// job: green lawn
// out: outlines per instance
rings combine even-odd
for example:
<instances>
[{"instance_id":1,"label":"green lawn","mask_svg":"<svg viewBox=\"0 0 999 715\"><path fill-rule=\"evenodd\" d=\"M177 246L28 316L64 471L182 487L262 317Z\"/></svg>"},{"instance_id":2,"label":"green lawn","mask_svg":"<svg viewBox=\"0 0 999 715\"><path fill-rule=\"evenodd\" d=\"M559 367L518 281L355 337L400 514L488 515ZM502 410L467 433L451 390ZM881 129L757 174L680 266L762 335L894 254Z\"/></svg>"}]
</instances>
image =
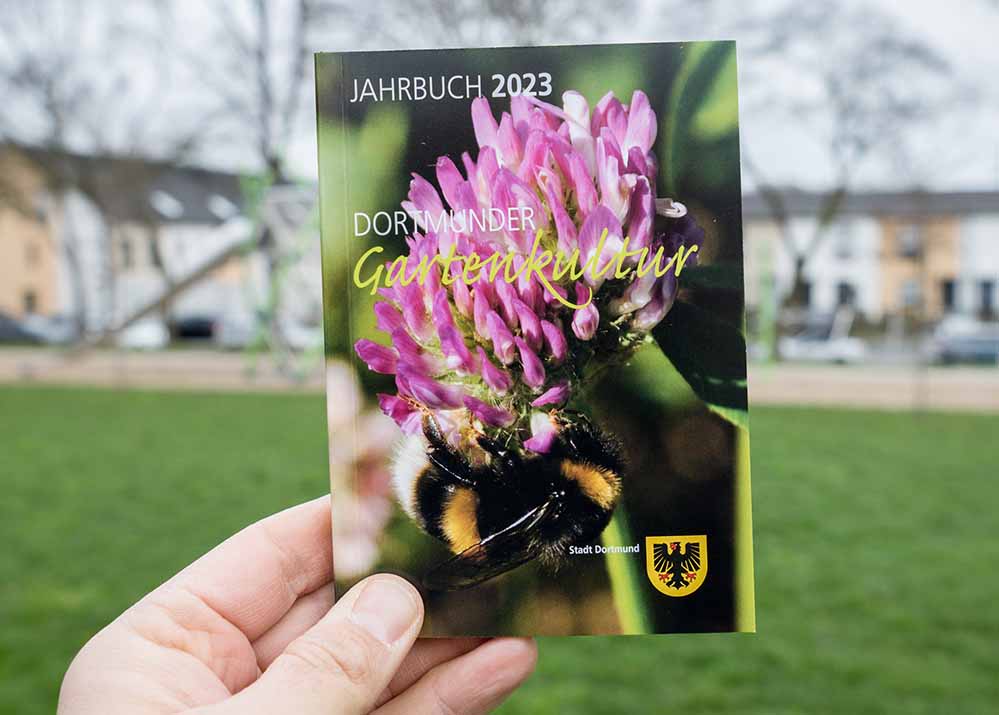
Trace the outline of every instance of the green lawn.
<instances>
[{"instance_id":1,"label":"green lawn","mask_svg":"<svg viewBox=\"0 0 999 715\"><path fill-rule=\"evenodd\" d=\"M999 421L995 417L897 414L823 410L755 409L752 418L759 635L545 640L537 676L503 709L503 713L869 713L989 712L997 703L999 556L995 511L999 498ZM0 544L0 713L52 713L62 671L87 637L149 589L245 523L322 492L326 486L323 400L319 396L199 395L84 390L0 388Z\"/></svg>"}]
</instances>

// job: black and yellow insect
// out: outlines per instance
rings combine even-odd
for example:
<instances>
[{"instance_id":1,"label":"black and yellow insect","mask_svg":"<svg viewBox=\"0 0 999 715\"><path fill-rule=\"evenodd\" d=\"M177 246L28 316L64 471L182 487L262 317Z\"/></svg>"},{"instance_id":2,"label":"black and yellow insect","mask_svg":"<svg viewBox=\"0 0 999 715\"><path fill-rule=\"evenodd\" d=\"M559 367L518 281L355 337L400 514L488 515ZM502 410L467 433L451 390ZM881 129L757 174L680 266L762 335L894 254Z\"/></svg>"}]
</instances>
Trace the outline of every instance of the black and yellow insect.
<instances>
[{"instance_id":1,"label":"black and yellow insect","mask_svg":"<svg viewBox=\"0 0 999 715\"><path fill-rule=\"evenodd\" d=\"M486 465L473 465L443 439L436 422L429 415L424 421L424 439L411 438L403 446L395 462L394 484L404 509L424 531L445 543L455 555L429 572L423 582L430 589L455 590L474 586L537 558L554 567L567 555L569 545L588 543L598 537L608 523L620 496L623 461L619 445L581 414L563 412L559 417L560 431L548 454L525 457L482 436L477 441L491 457Z\"/></svg>"}]
</instances>

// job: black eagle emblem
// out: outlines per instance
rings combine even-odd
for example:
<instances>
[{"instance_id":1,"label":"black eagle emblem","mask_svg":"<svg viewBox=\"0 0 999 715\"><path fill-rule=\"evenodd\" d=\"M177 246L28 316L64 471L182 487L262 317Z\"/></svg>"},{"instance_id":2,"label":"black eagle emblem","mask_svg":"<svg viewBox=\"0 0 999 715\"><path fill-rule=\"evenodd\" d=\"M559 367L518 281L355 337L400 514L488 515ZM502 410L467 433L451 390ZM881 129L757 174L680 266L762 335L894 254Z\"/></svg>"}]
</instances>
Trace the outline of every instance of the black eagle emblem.
<instances>
[{"instance_id":1,"label":"black eagle emblem","mask_svg":"<svg viewBox=\"0 0 999 715\"><path fill-rule=\"evenodd\" d=\"M694 578L701 564L700 547L697 542L684 542L655 543L653 551L653 562L655 570L660 574L659 578L669 586L678 590L689 585Z\"/></svg>"}]
</instances>

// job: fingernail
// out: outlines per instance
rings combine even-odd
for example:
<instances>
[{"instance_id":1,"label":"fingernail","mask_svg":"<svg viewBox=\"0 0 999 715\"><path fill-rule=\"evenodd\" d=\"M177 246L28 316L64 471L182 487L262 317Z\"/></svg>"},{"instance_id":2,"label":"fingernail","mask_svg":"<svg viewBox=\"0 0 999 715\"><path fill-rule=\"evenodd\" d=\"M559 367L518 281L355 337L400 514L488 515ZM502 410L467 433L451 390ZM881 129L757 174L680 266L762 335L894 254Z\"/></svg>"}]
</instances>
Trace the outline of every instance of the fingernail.
<instances>
[{"instance_id":1,"label":"fingernail","mask_svg":"<svg viewBox=\"0 0 999 715\"><path fill-rule=\"evenodd\" d=\"M353 622L366 630L377 639L386 644L392 644L406 633L416 620L418 613L418 607L411 588L392 578L376 578L368 581L355 602L350 617Z\"/></svg>"}]
</instances>

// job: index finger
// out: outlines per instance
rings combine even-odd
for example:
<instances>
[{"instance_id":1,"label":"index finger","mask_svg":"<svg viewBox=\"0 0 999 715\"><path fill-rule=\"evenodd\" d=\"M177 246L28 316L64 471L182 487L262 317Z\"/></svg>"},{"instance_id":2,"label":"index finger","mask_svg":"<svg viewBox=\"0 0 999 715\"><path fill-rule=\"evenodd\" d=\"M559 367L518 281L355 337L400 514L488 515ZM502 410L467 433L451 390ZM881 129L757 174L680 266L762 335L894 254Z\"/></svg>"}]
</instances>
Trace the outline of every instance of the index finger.
<instances>
[{"instance_id":1,"label":"index finger","mask_svg":"<svg viewBox=\"0 0 999 715\"><path fill-rule=\"evenodd\" d=\"M193 563L150 594L149 598L178 587L194 595L241 631L251 642L268 630L291 608L299 597L312 592L332 581L332 543L329 495L287 509L248 526Z\"/></svg>"}]
</instances>

